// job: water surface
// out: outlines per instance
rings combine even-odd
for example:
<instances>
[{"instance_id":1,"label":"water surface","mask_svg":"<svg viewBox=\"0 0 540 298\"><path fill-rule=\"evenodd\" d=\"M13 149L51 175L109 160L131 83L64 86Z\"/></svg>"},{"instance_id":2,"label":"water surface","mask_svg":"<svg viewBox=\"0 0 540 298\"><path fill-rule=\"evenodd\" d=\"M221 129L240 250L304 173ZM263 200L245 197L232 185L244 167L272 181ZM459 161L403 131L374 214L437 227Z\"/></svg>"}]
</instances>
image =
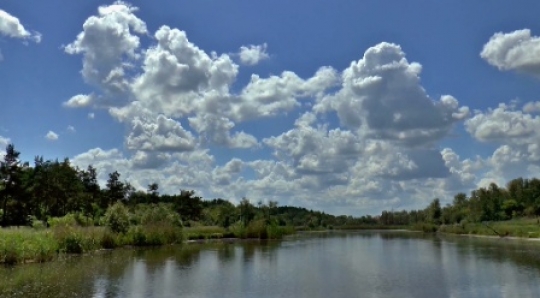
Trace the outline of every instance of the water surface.
<instances>
[{"instance_id":1,"label":"water surface","mask_svg":"<svg viewBox=\"0 0 540 298\"><path fill-rule=\"evenodd\" d=\"M154 249L136 250L124 249L78 257L42 264L32 264L0 269L0 297L249 297L501 297L540 297L540 243L531 241L438 236L407 232L375 231L300 234L282 241L244 241L233 243L191 244Z\"/></svg>"}]
</instances>

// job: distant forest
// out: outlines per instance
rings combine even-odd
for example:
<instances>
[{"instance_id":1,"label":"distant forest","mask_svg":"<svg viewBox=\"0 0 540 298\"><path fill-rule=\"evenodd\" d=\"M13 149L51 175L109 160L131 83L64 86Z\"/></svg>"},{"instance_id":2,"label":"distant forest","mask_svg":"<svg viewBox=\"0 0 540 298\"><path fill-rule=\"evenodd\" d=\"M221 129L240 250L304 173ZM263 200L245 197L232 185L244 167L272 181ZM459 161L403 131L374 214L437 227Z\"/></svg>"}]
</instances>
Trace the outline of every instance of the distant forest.
<instances>
[{"instance_id":1,"label":"distant forest","mask_svg":"<svg viewBox=\"0 0 540 298\"><path fill-rule=\"evenodd\" d=\"M0 163L0 221L2 226L20 226L31 225L34 220L45 222L51 218L75 214L86 218L97 225L109 206L121 202L129 207L145 204L149 205L156 204L166 205L179 214L184 225L188 226L194 223L211 226L227 227L238 222L246 224L253 220L264 218L271 219L281 225L287 225L306 229L325 228L384 226L404 226L425 223L440 225L458 224L464 222L500 221L525 216L531 217L540 215L540 180L518 178L509 182L505 188L492 184L487 188L480 188L471 192L470 197L463 193L456 194L452 203L442 207L439 198L434 199L424 210L383 211L380 216L336 216L299 207L279 206L275 201L253 204L244 197L237 206L223 199L204 200L191 190L180 190L176 195L160 194L158 182L150 184L146 191L135 190L129 183L121 180L121 174L116 171L108 174L108 179L103 189L97 181L97 171L91 164L85 169L80 169L71 165L69 159L60 160L45 160L39 156L35 158L33 166L19 161L19 154L12 143L6 146L5 156Z\"/></svg>"}]
</instances>

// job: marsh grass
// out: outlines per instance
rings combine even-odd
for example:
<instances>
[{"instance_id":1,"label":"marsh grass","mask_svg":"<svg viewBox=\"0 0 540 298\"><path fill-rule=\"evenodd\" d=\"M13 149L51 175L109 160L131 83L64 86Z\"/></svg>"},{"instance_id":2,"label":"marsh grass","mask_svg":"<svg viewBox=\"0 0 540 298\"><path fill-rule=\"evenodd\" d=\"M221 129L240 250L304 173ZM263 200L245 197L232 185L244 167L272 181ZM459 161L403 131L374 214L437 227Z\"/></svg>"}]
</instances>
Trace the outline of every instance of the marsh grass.
<instances>
[{"instance_id":1,"label":"marsh grass","mask_svg":"<svg viewBox=\"0 0 540 298\"><path fill-rule=\"evenodd\" d=\"M121 246L157 246L183 242L182 228L163 224L153 224L141 226L131 226L127 233L115 233L106 227L90 227L68 226L61 225L48 229L16 228L0 229L0 262L8 265L32 262L44 262L52 260L59 255L68 254L80 254L101 249L110 249Z\"/></svg>"},{"instance_id":2,"label":"marsh grass","mask_svg":"<svg viewBox=\"0 0 540 298\"><path fill-rule=\"evenodd\" d=\"M527 238L540 238L540 226L538 219L528 218L521 218L512 220L495 222L475 223L465 223L454 225L444 225L439 228L439 232L447 233L476 235L497 236L503 236Z\"/></svg>"},{"instance_id":3,"label":"marsh grass","mask_svg":"<svg viewBox=\"0 0 540 298\"><path fill-rule=\"evenodd\" d=\"M231 238L229 236L234 236L227 232L225 228L217 226L194 226L190 227L184 227L183 232L186 240L197 240L212 239Z\"/></svg>"},{"instance_id":4,"label":"marsh grass","mask_svg":"<svg viewBox=\"0 0 540 298\"><path fill-rule=\"evenodd\" d=\"M246 226L239 222L226 229L218 226L197 226L184 228L175 224L171 224L171 220L158 221L156 215L155 220L143 220L138 222L144 224L130 225L126 232L116 232L107 226L80 226L78 221L71 217L51 221L53 228L16 228L0 229L0 263L9 264L50 261L60 255L75 254L80 254L103 249L110 249L123 246L160 246L170 244L180 243L184 240L198 240L230 238L278 239L295 232L294 227L287 227L270 224L263 220L253 221ZM174 219L174 223L178 222Z\"/></svg>"},{"instance_id":5,"label":"marsh grass","mask_svg":"<svg viewBox=\"0 0 540 298\"><path fill-rule=\"evenodd\" d=\"M145 225L131 226L126 234L121 237L121 241L123 245L144 246L158 246L162 245L179 243L183 241L183 233L180 228L165 224L156 223L156 224Z\"/></svg>"},{"instance_id":6,"label":"marsh grass","mask_svg":"<svg viewBox=\"0 0 540 298\"><path fill-rule=\"evenodd\" d=\"M9 228L7 229L0 229L0 263L11 264L31 262L43 262L51 260L56 256L58 245L51 232L45 231L36 231L29 228Z\"/></svg>"}]
</instances>

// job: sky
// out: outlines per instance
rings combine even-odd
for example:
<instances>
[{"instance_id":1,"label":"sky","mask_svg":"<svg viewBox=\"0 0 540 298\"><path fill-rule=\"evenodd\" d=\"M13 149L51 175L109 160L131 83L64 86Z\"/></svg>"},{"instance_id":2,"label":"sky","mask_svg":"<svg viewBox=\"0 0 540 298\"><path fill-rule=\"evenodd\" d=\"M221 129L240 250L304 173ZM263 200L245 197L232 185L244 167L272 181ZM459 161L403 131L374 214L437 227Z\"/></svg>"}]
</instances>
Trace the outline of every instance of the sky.
<instances>
[{"instance_id":1,"label":"sky","mask_svg":"<svg viewBox=\"0 0 540 298\"><path fill-rule=\"evenodd\" d=\"M237 202L244 197L253 202L275 200L281 205L294 205L338 215L377 215L383 210L421 209L438 197L443 204L450 203L454 195L494 183L503 186L512 178L540 176L540 42L539 1L397 1L180 1L166 0L125 2L0 0L0 148L12 142L24 161L32 163L36 155L50 160L69 158L74 166L85 168L90 164L97 168L102 185L110 172L119 171L123 180L142 190L157 181L161 193L178 193L180 189L194 190L205 199L222 198Z\"/></svg>"}]
</instances>

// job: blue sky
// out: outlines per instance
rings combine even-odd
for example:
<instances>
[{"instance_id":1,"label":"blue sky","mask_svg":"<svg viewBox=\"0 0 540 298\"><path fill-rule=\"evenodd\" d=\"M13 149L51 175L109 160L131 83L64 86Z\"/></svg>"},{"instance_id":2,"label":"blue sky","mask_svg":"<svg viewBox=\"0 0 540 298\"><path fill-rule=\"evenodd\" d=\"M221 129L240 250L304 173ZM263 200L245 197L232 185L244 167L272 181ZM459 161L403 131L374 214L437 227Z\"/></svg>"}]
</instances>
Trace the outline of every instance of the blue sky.
<instances>
[{"instance_id":1,"label":"blue sky","mask_svg":"<svg viewBox=\"0 0 540 298\"><path fill-rule=\"evenodd\" d=\"M476 1L293 1L260 2L246 1L144 1L122 2L92 1L19 1L0 1L0 146L13 142L26 162L41 154L47 159L70 157L74 165L99 167L102 182L110 171L118 170L126 180L142 190L151 182L158 182L163 193L192 188L207 198L268 200L341 214L376 214L385 209L423 208L435 197L449 203L455 193L495 183L504 184L511 178L536 176L540 168L540 80L540 25L537 21L538 1L490 1L489 5Z\"/></svg>"}]
</instances>

